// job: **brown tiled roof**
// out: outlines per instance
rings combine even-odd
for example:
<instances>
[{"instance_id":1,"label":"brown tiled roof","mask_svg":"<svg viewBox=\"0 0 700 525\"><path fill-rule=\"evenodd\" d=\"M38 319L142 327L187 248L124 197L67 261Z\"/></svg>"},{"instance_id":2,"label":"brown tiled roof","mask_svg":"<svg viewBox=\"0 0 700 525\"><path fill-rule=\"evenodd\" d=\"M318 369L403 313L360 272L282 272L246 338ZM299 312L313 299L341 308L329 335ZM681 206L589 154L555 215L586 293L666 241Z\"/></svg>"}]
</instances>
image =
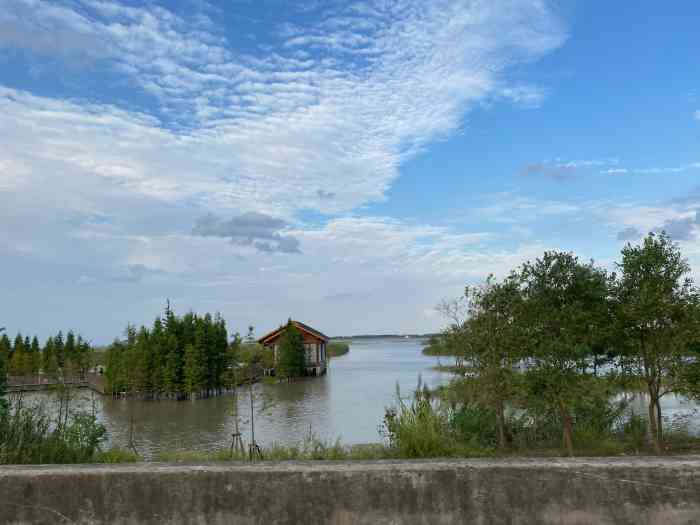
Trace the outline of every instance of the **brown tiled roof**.
<instances>
[{"instance_id":1,"label":"brown tiled roof","mask_svg":"<svg viewBox=\"0 0 700 525\"><path fill-rule=\"evenodd\" d=\"M298 321L292 320L292 324L300 330L320 339L321 339L325 342L329 342L329 337L317 330L305 324ZM272 331L257 340L260 344L264 344L264 342L278 335L286 328L286 324Z\"/></svg>"}]
</instances>

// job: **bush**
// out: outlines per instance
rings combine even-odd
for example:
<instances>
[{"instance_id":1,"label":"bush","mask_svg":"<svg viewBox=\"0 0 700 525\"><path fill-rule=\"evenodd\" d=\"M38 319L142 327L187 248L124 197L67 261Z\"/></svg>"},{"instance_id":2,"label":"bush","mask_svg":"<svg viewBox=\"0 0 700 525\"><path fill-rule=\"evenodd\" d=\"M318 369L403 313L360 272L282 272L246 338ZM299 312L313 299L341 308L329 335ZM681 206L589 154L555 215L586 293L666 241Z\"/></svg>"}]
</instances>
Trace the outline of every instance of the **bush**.
<instances>
[{"instance_id":1,"label":"bush","mask_svg":"<svg viewBox=\"0 0 700 525\"><path fill-rule=\"evenodd\" d=\"M647 437L648 427L647 421L639 415L631 414L628 419L624 423L619 433L619 437L625 447L637 451L642 450L645 446Z\"/></svg>"},{"instance_id":2,"label":"bush","mask_svg":"<svg viewBox=\"0 0 700 525\"><path fill-rule=\"evenodd\" d=\"M573 422L573 440L575 449L602 449L606 455L613 450L620 450L620 444L613 444L626 418L628 403L624 399L615 401L614 396L617 392L617 386L607 379L590 376L583 379L581 384L582 394L577 397L573 397L569 403L569 409ZM545 449L562 447L562 432L561 415L551 404L542 402L539 396L539 392L531 387L522 401L525 408L512 422L514 442L517 448L530 449Z\"/></svg>"},{"instance_id":3,"label":"bush","mask_svg":"<svg viewBox=\"0 0 700 525\"><path fill-rule=\"evenodd\" d=\"M387 440L390 448L394 450L398 457L409 458L443 457L456 455L458 447L449 423L449 415L442 408L437 400L432 399L432 395L427 388L422 388L419 380L418 387L410 404L406 404L401 395L397 384L397 406L386 410L382 432Z\"/></svg>"},{"instance_id":4,"label":"bush","mask_svg":"<svg viewBox=\"0 0 700 525\"><path fill-rule=\"evenodd\" d=\"M451 357L456 355L456 350L447 344L444 335L432 335L424 346L421 354L428 356L447 357Z\"/></svg>"},{"instance_id":5,"label":"bush","mask_svg":"<svg viewBox=\"0 0 700 525\"><path fill-rule=\"evenodd\" d=\"M479 406L475 404L467 404L452 413L450 419L450 426L456 434L459 441L469 444L470 446L491 448L496 446L497 442L497 427L496 416L493 411Z\"/></svg>"},{"instance_id":6,"label":"bush","mask_svg":"<svg viewBox=\"0 0 700 525\"><path fill-rule=\"evenodd\" d=\"M103 452L99 452L95 455L94 460L95 463L115 464L122 463L130 463L142 461L142 458L137 454L131 451L118 448L111 448L108 450Z\"/></svg>"},{"instance_id":7,"label":"bush","mask_svg":"<svg viewBox=\"0 0 700 525\"><path fill-rule=\"evenodd\" d=\"M61 421L54 420L43 405L24 407L18 400L6 413L0 421L0 464L86 463L94 461L106 434L106 428L99 423L93 415L85 414L76 414Z\"/></svg>"}]
</instances>

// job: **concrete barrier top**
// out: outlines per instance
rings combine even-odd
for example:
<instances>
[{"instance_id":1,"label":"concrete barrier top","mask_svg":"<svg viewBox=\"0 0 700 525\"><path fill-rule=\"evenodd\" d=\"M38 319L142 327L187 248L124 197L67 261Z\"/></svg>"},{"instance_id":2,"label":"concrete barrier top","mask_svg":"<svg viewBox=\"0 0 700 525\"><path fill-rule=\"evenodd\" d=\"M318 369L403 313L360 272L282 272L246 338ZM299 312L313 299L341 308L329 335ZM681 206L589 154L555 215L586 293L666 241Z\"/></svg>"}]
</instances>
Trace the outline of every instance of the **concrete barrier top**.
<instances>
[{"instance_id":1,"label":"concrete barrier top","mask_svg":"<svg viewBox=\"0 0 700 525\"><path fill-rule=\"evenodd\" d=\"M406 461L298 462L262 462L255 464L224 462L189 464L146 463L107 465L0 466L0 523L13 525L67 523L83 525L219 524L256 525L328 524L333 525L473 524L646 525L700 525L700 456L665 457L564 458L448 459Z\"/></svg>"}]
</instances>

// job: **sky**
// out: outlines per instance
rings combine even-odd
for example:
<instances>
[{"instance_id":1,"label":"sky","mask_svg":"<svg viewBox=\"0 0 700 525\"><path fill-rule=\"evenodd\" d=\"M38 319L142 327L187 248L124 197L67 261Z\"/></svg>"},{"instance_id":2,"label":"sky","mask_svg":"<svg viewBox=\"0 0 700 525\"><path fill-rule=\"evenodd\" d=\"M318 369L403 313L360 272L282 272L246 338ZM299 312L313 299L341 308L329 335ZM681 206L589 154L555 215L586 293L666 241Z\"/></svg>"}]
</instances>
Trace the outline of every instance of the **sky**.
<instances>
[{"instance_id":1,"label":"sky","mask_svg":"<svg viewBox=\"0 0 700 525\"><path fill-rule=\"evenodd\" d=\"M170 300L175 311L222 312L231 333L254 325L259 336L292 316L330 335L433 332L446 324L435 306L492 273L499 276L548 250L565 250L613 270L623 244L637 242L646 232L666 230L678 243L698 276L700 265L700 3L633 2L514 0L4 0L0 9L0 327L42 336L71 328L99 345L122 335L127 324L150 324Z\"/></svg>"}]
</instances>

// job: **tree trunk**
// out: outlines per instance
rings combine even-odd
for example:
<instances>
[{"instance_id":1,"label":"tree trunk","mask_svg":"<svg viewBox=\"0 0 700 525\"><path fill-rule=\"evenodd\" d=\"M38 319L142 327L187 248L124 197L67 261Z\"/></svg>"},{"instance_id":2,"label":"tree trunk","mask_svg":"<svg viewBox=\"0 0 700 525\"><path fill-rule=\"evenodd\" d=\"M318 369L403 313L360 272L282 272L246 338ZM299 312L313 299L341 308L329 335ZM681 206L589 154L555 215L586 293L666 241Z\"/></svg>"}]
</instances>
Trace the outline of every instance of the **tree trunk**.
<instances>
[{"instance_id":1,"label":"tree trunk","mask_svg":"<svg viewBox=\"0 0 700 525\"><path fill-rule=\"evenodd\" d=\"M649 428L655 453L661 454L661 447L660 436L658 428L658 424L660 420L657 414L658 393L657 392L654 383L648 383L648 392L649 396L648 411Z\"/></svg>"},{"instance_id":2,"label":"tree trunk","mask_svg":"<svg viewBox=\"0 0 700 525\"><path fill-rule=\"evenodd\" d=\"M659 447L663 451L663 426L662 413L660 403L660 396L657 389L656 405L657 427L657 431Z\"/></svg>"},{"instance_id":3,"label":"tree trunk","mask_svg":"<svg viewBox=\"0 0 700 525\"><path fill-rule=\"evenodd\" d=\"M502 450L506 448L507 444L505 426L504 404L500 400L497 405L497 428L499 447Z\"/></svg>"},{"instance_id":4,"label":"tree trunk","mask_svg":"<svg viewBox=\"0 0 700 525\"><path fill-rule=\"evenodd\" d=\"M563 442L569 456L574 457L573 438L573 422L568 410L563 401L559 401L560 414L562 419L563 431Z\"/></svg>"}]
</instances>

